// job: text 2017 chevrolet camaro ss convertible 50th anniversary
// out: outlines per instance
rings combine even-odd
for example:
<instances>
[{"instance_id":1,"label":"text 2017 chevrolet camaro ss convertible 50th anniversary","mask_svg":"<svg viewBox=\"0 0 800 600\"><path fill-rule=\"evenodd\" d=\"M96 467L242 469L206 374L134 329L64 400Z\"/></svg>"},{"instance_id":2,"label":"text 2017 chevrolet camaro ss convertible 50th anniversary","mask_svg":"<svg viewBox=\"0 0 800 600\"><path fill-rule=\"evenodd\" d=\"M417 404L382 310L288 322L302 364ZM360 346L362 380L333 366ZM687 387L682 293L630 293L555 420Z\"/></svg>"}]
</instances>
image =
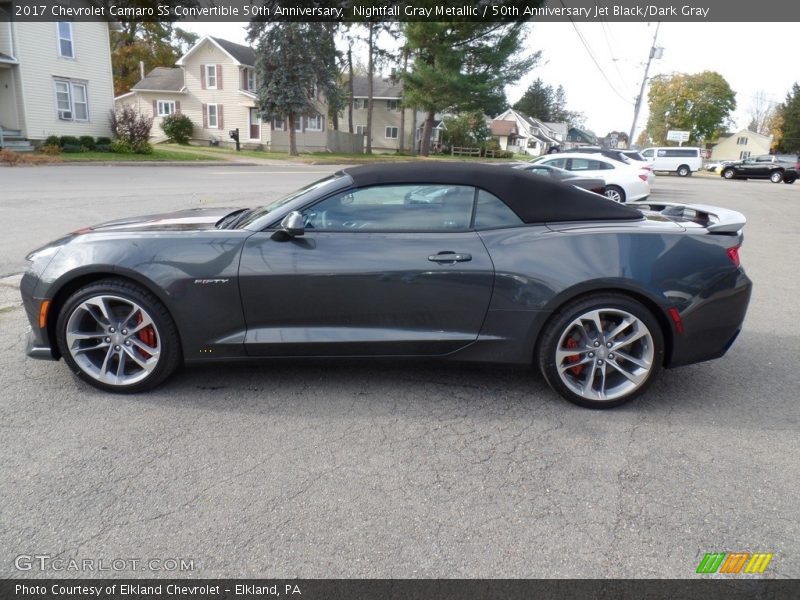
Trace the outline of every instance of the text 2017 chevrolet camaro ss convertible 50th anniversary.
<instances>
[{"instance_id":1,"label":"text 2017 chevrolet camaro ss convertible 50th anniversary","mask_svg":"<svg viewBox=\"0 0 800 600\"><path fill-rule=\"evenodd\" d=\"M739 213L715 207L648 203L621 205L593 193L516 170L487 165L405 163L348 168L271 204L251 209L200 209L117 220L78 231L29 254L30 266L20 287L31 327L28 355L39 358L64 359L71 370L91 385L108 391L137 392L159 385L183 363L285 357L424 357L537 366L553 389L570 401L588 407L616 406L644 392L662 369L722 357L741 330L752 287L738 260L745 218Z\"/></svg>"}]
</instances>

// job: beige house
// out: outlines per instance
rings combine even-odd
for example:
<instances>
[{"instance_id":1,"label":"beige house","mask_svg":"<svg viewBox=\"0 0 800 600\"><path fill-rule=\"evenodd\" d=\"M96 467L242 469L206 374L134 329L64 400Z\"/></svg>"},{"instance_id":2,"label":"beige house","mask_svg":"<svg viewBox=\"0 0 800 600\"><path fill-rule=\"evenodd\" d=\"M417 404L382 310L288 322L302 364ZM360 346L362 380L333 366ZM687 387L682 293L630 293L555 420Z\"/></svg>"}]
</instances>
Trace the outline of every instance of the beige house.
<instances>
[{"instance_id":1,"label":"beige house","mask_svg":"<svg viewBox=\"0 0 800 600\"><path fill-rule=\"evenodd\" d=\"M51 135L66 136L110 136L109 115L114 106L113 85L108 24L104 22L20 22L3 19L9 15L0 15L0 132L4 146L23 149L29 143L24 140L41 141Z\"/></svg>"},{"instance_id":2,"label":"beige house","mask_svg":"<svg viewBox=\"0 0 800 600\"><path fill-rule=\"evenodd\" d=\"M712 161L723 160L742 160L752 156L767 154L770 152L773 136L767 136L745 129L721 136L719 141L713 146L710 157Z\"/></svg>"}]
</instances>

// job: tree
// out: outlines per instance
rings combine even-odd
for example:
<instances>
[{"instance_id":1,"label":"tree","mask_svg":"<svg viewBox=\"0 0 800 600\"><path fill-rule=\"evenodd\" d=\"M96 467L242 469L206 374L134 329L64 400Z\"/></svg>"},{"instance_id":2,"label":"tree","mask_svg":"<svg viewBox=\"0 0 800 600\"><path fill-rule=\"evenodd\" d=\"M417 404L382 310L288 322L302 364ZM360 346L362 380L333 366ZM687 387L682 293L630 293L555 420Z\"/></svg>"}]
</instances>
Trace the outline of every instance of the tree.
<instances>
[{"instance_id":1,"label":"tree","mask_svg":"<svg viewBox=\"0 0 800 600\"><path fill-rule=\"evenodd\" d=\"M320 94L330 98L338 97L337 74L337 53L334 41L335 24L314 22L284 22L268 23L253 21L248 28L248 40L256 46L257 98L258 108L266 120L281 118L286 120L289 140L289 155L297 156L295 125L298 119L317 110L316 98Z\"/></svg>"},{"instance_id":2,"label":"tree","mask_svg":"<svg viewBox=\"0 0 800 600\"><path fill-rule=\"evenodd\" d=\"M539 55L521 56L520 52L524 31L524 23L449 22L411 22L403 24L409 50L414 58L413 65L402 75L405 86L405 103L410 106L416 106L427 112L422 137L421 155L428 156L430 148L430 138L435 114L446 110L456 112L478 111L487 112L504 101L504 86L520 77L534 65Z\"/></svg>"},{"instance_id":3,"label":"tree","mask_svg":"<svg viewBox=\"0 0 800 600\"><path fill-rule=\"evenodd\" d=\"M779 151L790 153L800 153L800 85L794 83L790 92L788 92L785 102L781 105L780 112L780 116L781 120L780 129L781 138L778 147Z\"/></svg>"},{"instance_id":4,"label":"tree","mask_svg":"<svg viewBox=\"0 0 800 600\"><path fill-rule=\"evenodd\" d=\"M656 76L652 79L648 96L650 113L647 125L648 134L654 140L666 141L666 133L669 129L690 131L690 143L717 138L729 124L731 114L736 108L735 93L721 74L711 71L706 71L696 74L686 74L680 73Z\"/></svg>"},{"instance_id":5,"label":"tree","mask_svg":"<svg viewBox=\"0 0 800 600\"><path fill-rule=\"evenodd\" d=\"M538 77L527 89L521 98L513 105L513 109L532 117L545 121L552 122L550 115L553 110L554 98L554 92L552 86L546 84Z\"/></svg>"},{"instance_id":6,"label":"tree","mask_svg":"<svg viewBox=\"0 0 800 600\"><path fill-rule=\"evenodd\" d=\"M174 26L174 22L167 20L156 22L129 21L121 20L114 23L118 26L109 30L115 95L120 95L128 91L140 78L140 61L144 63L146 72L157 66L172 66L199 37L195 34ZM121 8L150 8L157 14L159 5L168 7L183 6L196 6L196 0L120 0L114 3Z\"/></svg>"},{"instance_id":7,"label":"tree","mask_svg":"<svg viewBox=\"0 0 800 600\"><path fill-rule=\"evenodd\" d=\"M482 112L473 112L463 114L445 119L444 142L450 146L461 147L483 147L490 136L490 132Z\"/></svg>"},{"instance_id":8,"label":"tree","mask_svg":"<svg viewBox=\"0 0 800 600\"><path fill-rule=\"evenodd\" d=\"M773 123L777 115L777 105L767 99L766 94L763 90L759 90L753 98L748 111L750 118L748 129L752 131L766 136L770 135L773 127Z\"/></svg>"}]
</instances>

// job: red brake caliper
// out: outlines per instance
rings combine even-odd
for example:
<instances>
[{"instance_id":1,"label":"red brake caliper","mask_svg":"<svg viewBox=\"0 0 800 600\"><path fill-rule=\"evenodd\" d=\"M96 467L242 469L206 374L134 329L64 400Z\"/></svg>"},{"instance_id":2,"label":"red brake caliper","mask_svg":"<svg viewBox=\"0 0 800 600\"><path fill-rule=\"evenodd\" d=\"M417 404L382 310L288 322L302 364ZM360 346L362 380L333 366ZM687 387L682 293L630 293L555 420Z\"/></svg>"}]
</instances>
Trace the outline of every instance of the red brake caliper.
<instances>
[{"instance_id":1,"label":"red brake caliper","mask_svg":"<svg viewBox=\"0 0 800 600\"><path fill-rule=\"evenodd\" d=\"M137 333L137 337L144 343L151 347L156 347L156 339L155 332L152 326L148 325ZM144 359L148 359L152 356L140 348L137 348ZM143 321L142 312L138 312L136 319L138 325Z\"/></svg>"},{"instance_id":2,"label":"red brake caliper","mask_svg":"<svg viewBox=\"0 0 800 600\"><path fill-rule=\"evenodd\" d=\"M580 375L584 368L584 364L570 368L569 370L573 375L578 376ZM577 348L578 344L574 338L568 337L564 345L568 348ZM580 361L580 355L574 355L565 357L566 361L572 363Z\"/></svg>"}]
</instances>

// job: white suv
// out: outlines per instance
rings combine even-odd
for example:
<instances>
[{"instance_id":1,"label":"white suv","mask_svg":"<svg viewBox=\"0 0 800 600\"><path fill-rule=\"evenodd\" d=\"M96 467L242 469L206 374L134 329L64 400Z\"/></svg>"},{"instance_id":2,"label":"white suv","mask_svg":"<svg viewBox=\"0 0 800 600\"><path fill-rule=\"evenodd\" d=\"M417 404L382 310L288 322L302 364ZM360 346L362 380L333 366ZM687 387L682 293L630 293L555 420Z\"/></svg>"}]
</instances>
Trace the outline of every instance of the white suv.
<instances>
[{"instance_id":1,"label":"white suv","mask_svg":"<svg viewBox=\"0 0 800 600\"><path fill-rule=\"evenodd\" d=\"M603 179L606 184L605 196L619 202L633 201L646 199L650 193L648 178L651 174L646 170L617 161L601 155L589 155L582 153L556 153L542 156L531 161L535 163L557 167L589 177L598 177Z\"/></svg>"}]
</instances>

